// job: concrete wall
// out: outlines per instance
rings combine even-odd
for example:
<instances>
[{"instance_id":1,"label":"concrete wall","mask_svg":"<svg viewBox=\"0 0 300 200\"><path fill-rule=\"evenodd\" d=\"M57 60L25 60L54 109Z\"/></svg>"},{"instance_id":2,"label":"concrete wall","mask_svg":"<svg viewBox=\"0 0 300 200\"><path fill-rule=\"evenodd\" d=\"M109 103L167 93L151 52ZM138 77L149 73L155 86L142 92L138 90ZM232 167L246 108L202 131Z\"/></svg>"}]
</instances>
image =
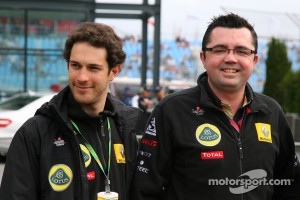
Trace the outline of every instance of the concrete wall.
<instances>
[{"instance_id":1,"label":"concrete wall","mask_svg":"<svg viewBox=\"0 0 300 200\"><path fill-rule=\"evenodd\" d=\"M295 113L287 113L286 116L291 129L294 137L294 139L296 143L300 143L300 117Z\"/></svg>"}]
</instances>

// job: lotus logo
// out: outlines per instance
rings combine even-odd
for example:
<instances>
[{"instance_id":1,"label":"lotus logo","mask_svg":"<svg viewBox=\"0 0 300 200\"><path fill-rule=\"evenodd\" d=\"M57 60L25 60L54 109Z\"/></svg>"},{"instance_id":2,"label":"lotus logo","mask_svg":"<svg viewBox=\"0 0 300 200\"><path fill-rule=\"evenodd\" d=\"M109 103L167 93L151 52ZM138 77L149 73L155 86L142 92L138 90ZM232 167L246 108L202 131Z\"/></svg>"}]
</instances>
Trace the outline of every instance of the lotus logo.
<instances>
[{"instance_id":1,"label":"lotus logo","mask_svg":"<svg viewBox=\"0 0 300 200\"><path fill-rule=\"evenodd\" d=\"M196 130L196 138L199 143L205 146L214 146L218 144L220 142L221 138L221 134L219 129L215 126L211 124L206 123L199 126Z\"/></svg>"},{"instance_id":2,"label":"lotus logo","mask_svg":"<svg viewBox=\"0 0 300 200\"><path fill-rule=\"evenodd\" d=\"M67 165L63 164L59 164L52 166L49 172L48 179L51 186L54 191L63 191L67 189L71 183L73 178L73 174L72 171Z\"/></svg>"}]
</instances>

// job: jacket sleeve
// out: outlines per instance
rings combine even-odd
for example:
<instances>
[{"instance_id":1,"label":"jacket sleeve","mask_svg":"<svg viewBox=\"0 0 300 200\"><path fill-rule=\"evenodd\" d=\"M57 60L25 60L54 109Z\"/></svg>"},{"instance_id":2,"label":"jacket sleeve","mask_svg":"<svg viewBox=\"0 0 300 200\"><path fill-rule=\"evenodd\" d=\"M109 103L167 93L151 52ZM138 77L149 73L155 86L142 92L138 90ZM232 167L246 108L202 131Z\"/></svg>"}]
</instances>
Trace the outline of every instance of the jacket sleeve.
<instances>
[{"instance_id":1,"label":"jacket sleeve","mask_svg":"<svg viewBox=\"0 0 300 200\"><path fill-rule=\"evenodd\" d=\"M130 123L129 121L127 124L127 127L125 127L126 131L124 132L128 133L123 137L123 141L125 145L125 154L127 166L126 169L126 175L127 185L126 183L128 193L126 199L130 199L129 197L133 181L133 177L135 172L137 160L137 154L138 144L135 127L137 122L137 119L130 119ZM132 125L130 126L128 125L129 123ZM129 128L131 130L126 130Z\"/></svg>"},{"instance_id":2,"label":"jacket sleeve","mask_svg":"<svg viewBox=\"0 0 300 200\"><path fill-rule=\"evenodd\" d=\"M293 137L291 131L289 127L286 119L283 113L281 114L279 122L279 126L280 136L279 134L280 142L280 150L279 155L276 159L275 167L274 172L274 180L286 180L291 181L286 184L274 185L274 191L273 200L281 200L285 199L294 200L300 200L300 166L299 161L295 152L295 147Z\"/></svg>"},{"instance_id":3,"label":"jacket sleeve","mask_svg":"<svg viewBox=\"0 0 300 200\"><path fill-rule=\"evenodd\" d=\"M9 148L7 156L0 189L0 195L1 199L10 200L38 200L39 186L38 179L39 181L38 156L34 153L36 145L33 145L32 142L34 140L34 135L37 131L33 120L29 119L16 133Z\"/></svg>"},{"instance_id":4,"label":"jacket sleeve","mask_svg":"<svg viewBox=\"0 0 300 200\"><path fill-rule=\"evenodd\" d=\"M138 155L138 162L134 180L133 189L133 197L130 199L139 200L146 200L163 199L164 190L168 185L168 181L172 171L171 165L172 161L172 156L170 155L172 144L172 139L171 130L172 126L168 122L168 118L165 114L160 106L156 106L151 115L146 125L145 131L141 140Z\"/></svg>"}]
</instances>

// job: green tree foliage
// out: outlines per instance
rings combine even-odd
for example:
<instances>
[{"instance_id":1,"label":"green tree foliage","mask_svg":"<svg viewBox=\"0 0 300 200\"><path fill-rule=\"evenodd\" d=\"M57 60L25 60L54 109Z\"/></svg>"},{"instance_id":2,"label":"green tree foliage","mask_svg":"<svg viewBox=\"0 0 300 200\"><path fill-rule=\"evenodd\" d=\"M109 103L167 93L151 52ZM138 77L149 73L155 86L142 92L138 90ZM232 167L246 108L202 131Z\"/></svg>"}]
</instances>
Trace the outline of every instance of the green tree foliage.
<instances>
[{"instance_id":1,"label":"green tree foliage","mask_svg":"<svg viewBox=\"0 0 300 200\"><path fill-rule=\"evenodd\" d=\"M294 112L298 113L299 115L300 113L300 70L299 70L294 73L295 75L295 88L294 93L295 91L294 95L295 94L292 101L295 102Z\"/></svg>"},{"instance_id":2,"label":"green tree foliage","mask_svg":"<svg viewBox=\"0 0 300 200\"><path fill-rule=\"evenodd\" d=\"M284 99L282 106L285 112L300 113L300 70L295 72L293 71L291 71L286 74L280 85L280 86L279 90L282 91L282 95Z\"/></svg>"},{"instance_id":3,"label":"green tree foliage","mask_svg":"<svg viewBox=\"0 0 300 200\"><path fill-rule=\"evenodd\" d=\"M281 86L283 79L284 81L285 75L289 76L293 76L289 74L291 73L292 75L291 68L291 62L288 58L287 49L284 42L274 38L272 38L269 44L269 47L267 55L266 64L266 81L264 87L263 93L267 95L272 97L278 101L280 105L286 105L290 101L289 99L285 99L286 97L282 94L285 93L290 93L288 92L286 87ZM285 84L290 86L288 87L290 87L291 83L289 83L290 79L288 76L285 80Z\"/></svg>"}]
</instances>

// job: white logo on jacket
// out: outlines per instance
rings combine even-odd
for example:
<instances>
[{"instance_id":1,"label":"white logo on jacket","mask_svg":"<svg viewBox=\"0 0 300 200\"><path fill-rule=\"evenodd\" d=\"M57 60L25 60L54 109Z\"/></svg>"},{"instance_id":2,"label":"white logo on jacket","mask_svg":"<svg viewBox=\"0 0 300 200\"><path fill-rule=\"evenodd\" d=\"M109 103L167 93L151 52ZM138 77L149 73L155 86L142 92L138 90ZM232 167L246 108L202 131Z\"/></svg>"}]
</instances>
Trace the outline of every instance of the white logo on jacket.
<instances>
[{"instance_id":1,"label":"white logo on jacket","mask_svg":"<svg viewBox=\"0 0 300 200\"><path fill-rule=\"evenodd\" d=\"M152 118L149 124L148 125L147 129L146 129L145 133L149 135L156 136L156 131L155 118Z\"/></svg>"}]
</instances>

